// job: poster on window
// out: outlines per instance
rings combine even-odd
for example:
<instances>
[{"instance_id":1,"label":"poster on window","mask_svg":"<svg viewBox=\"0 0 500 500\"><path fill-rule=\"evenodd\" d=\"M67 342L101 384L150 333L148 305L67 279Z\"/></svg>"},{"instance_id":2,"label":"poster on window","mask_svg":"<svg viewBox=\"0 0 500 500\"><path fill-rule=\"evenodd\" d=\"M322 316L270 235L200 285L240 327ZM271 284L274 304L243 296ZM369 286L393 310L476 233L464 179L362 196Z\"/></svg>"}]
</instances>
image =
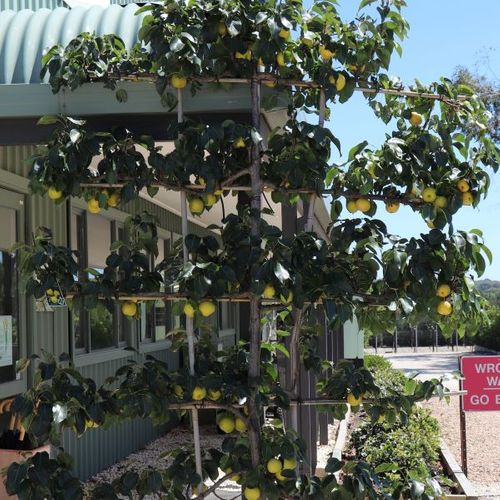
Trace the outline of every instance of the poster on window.
<instances>
[{"instance_id":1,"label":"poster on window","mask_svg":"<svg viewBox=\"0 0 500 500\"><path fill-rule=\"evenodd\" d=\"M12 316L6 315L0 315L0 367L13 365L12 340Z\"/></svg>"}]
</instances>

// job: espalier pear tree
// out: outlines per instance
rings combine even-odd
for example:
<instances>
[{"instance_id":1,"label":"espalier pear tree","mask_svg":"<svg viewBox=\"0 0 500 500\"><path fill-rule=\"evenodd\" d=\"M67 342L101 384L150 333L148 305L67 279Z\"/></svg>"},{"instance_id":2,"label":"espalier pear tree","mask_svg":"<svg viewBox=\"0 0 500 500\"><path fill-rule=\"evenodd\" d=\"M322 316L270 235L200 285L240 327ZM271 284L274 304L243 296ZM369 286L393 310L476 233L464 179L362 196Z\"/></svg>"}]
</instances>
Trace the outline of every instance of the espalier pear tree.
<instances>
[{"instance_id":1,"label":"espalier pear tree","mask_svg":"<svg viewBox=\"0 0 500 500\"><path fill-rule=\"evenodd\" d=\"M168 468L127 473L111 483L100 485L87 495L102 498L158 493L164 498L204 498L226 480L238 481L247 500L289 498L433 498L434 481L403 483L384 480L364 462L329 460L324 478L306 475L302 466L309 453L297 431L297 376L300 365L316 373L318 401L338 419L345 417L348 403L357 409L362 403L372 422L406 420L415 402L443 393L441 382L411 382L402 393L382 396L369 371L344 361L333 366L321 358L317 348L320 329L311 327L318 310L324 311L333 327L355 317L365 331L393 330L397 318L428 316L447 334L482 321L482 305L470 275L482 273L490 254L478 230L467 232L453 228L453 215L467 206L477 207L489 188L488 168L497 171L500 155L488 128L488 115L479 97L467 87L447 80L407 87L386 73L395 50L399 54L409 26L400 13L405 0L362 0L356 19L347 22L338 14L335 0L315 1L309 9L299 0L169 0L138 9L144 16L136 46L128 50L116 35L81 34L64 47L54 46L45 53L42 71L55 92L99 81L115 92L118 101L128 100L122 81L146 80L154 82L161 104L179 115L173 128L174 150L164 153L150 136L137 135L122 127L97 129L76 116L41 117L40 124L52 124L51 136L32 160L30 190L62 204L70 197L84 198L91 214L127 204L145 190L154 197L159 188L181 192L184 229L182 240L161 263L151 265L158 253L156 221L149 214L132 215L126 226L127 239L113 243L103 271L79 269L74 250L53 245L49 229L42 228L31 245L19 248L28 292L41 300L60 292L74 309L91 309L102 303L111 308L120 300L122 313L133 321L142 313L138 304L170 299L186 327L172 333L172 348L187 349L189 362L179 372L152 358L127 364L102 386L81 375L67 358L46 354L38 361L34 387L16 398L13 406L33 439L59 445L61 432L68 428L79 434L132 417L149 417L163 423L176 411L191 415L195 446L173 452ZM61 450L54 459L43 453L8 469L7 489L23 498L81 498L82 485L72 476L69 457ZM341 149L341 144L324 122L356 92L362 93L374 114L388 126L387 136L377 149L365 142L350 146L344 163L332 163L332 148ZM208 85L223 89L230 85L248 86L251 99L250 121L205 122L182 116L183 97ZM250 311L249 341L215 353L206 328L220 301L248 302ZM276 203L298 205L305 215L304 229L291 237L265 220L261 199L265 190ZM243 192L236 213L230 213L206 236L187 233L187 206L195 217L237 192ZM378 211L396 212L403 204L428 223L429 232L408 239L395 236L376 216ZM227 434L220 449L200 449L196 414L201 407L218 409L218 426ZM288 122L262 139L261 111L280 106L288 111ZM326 199L331 205L331 221L325 238L313 232L314 206ZM277 312L277 335L264 343L260 329L273 310ZM266 420L263 407L281 407L284 419ZM277 358L286 365L288 377L280 381ZM342 470L341 483L333 474Z\"/></svg>"}]
</instances>

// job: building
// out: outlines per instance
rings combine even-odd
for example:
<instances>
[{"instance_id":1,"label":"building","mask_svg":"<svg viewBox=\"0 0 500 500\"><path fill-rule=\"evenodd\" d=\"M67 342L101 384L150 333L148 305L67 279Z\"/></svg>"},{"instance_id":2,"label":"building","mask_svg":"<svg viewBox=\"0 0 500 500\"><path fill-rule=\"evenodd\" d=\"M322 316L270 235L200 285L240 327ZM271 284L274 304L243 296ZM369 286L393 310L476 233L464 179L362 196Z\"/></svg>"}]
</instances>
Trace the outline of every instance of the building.
<instances>
[{"instance_id":1,"label":"building","mask_svg":"<svg viewBox=\"0 0 500 500\"><path fill-rule=\"evenodd\" d=\"M0 315L6 322L3 329L10 332L0 362L0 400L24 391L30 385L30 375L17 377L13 366L18 358L46 350L58 355L67 352L84 375L101 383L132 357L141 358L150 353L165 361L174 369L180 364L178 354L170 351L166 334L174 321L167 304L157 303L156 315L132 323L122 318L119 309L113 314L99 310L76 317L64 307L47 312L37 310L34 300L25 297L20 287L15 260L9 250L15 242L29 241L38 225L53 229L55 243L79 249L89 267L102 267L112 241L118 238L124 221L128 215L146 210L155 215L159 220L160 257L181 234L179 194L162 191L152 200L146 193L138 201L93 215L86 212L84 202L76 199L57 206L49 199L29 194L27 175L29 166L26 160L33 154L36 145L44 140L51 128L35 124L41 115L62 113L84 118L101 128L122 125L134 131L151 134L159 144L168 148L172 139L167 133L169 121L176 120L175 114L165 112L152 85L147 83L125 83L129 97L126 103L118 103L111 92L98 84L90 84L74 92L64 91L54 96L46 82L40 81L41 57L44 49L57 43L66 44L82 31L119 34L129 48L135 41L142 16L135 16L136 4L68 8L59 0L0 0L0 222ZM72 435L65 436L64 447L74 456L78 475L84 479L122 458L165 431L144 420L133 420L107 430L98 429L77 439ZM189 96L184 103L185 114L208 121L228 119L249 121L249 88L234 86L228 90L203 89L194 97ZM245 335L244 309L227 303L219 310L216 342L228 345ZM205 233L209 224L220 221L221 209L214 209L205 217L190 220L192 232ZM314 222L316 232L325 237L329 218L324 205L318 202ZM264 128L269 130L285 122L284 111L274 110L264 115ZM283 215L280 206L275 206L274 224L281 225L282 220L296 219L297 211ZM235 210L235 198L226 201L226 211ZM137 356L124 349L127 345L138 349Z\"/></svg>"}]
</instances>

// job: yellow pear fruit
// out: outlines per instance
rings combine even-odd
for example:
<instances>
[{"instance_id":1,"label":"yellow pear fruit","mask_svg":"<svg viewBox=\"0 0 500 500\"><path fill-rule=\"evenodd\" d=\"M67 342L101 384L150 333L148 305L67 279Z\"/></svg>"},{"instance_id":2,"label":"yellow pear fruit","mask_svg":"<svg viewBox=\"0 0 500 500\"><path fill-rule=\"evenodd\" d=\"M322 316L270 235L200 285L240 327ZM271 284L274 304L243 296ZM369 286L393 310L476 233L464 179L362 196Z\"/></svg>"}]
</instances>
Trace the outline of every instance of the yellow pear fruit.
<instances>
[{"instance_id":1,"label":"yellow pear fruit","mask_svg":"<svg viewBox=\"0 0 500 500\"><path fill-rule=\"evenodd\" d=\"M275 474L276 479L279 481L284 481L288 479L289 479L289 478L282 475L281 472L279 472Z\"/></svg>"},{"instance_id":2,"label":"yellow pear fruit","mask_svg":"<svg viewBox=\"0 0 500 500\"><path fill-rule=\"evenodd\" d=\"M177 397L182 398L184 394L184 391L183 387L177 384L176 383L173 387L174 393Z\"/></svg>"},{"instance_id":3,"label":"yellow pear fruit","mask_svg":"<svg viewBox=\"0 0 500 500\"><path fill-rule=\"evenodd\" d=\"M278 66L285 66L286 64L285 57L283 53L281 52L279 52L276 57L276 61Z\"/></svg>"},{"instance_id":4,"label":"yellow pear fruit","mask_svg":"<svg viewBox=\"0 0 500 500\"><path fill-rule=\"evenodd\" d=\"M393 202L387 202L385 205L386 211L389 213L395 213L399 210L400 206L400 203L396 201L391 201Z\"/></svg>"},{"instance_id":5,"label":"yellow pear fruit","mask_svg":"<svg viewBox=\"0 0 500 500\"><path fill-rule=\"evenodd\" d=\"M358 397L356 397L353 393L349 392L347 396L347 403L352 406L358 406L361 404L362 400L362 395L361 395Z\"/></svg>"},{"instance_id":6,"label":"yellow pear fruit","mask_svg":"<svg viewBox=\"0 0 500 500\"><path fill-rule=\"evenodd\" d=\"M336 83L335 82L336 90L339 92L343 90L345 88L346 84L346 80L345 76L341 73L337 76Z\"/></svg>"},{"instance_id":7,"label":"yellow pear fruit","mask_svg":"<svg viewBox=\"0 0 500 500\"><path fill-rule=\"evenodd\" d=\"M243 492L244 498L247 500L259 500L261 495L260 489L257 487L254 488L246 487Z\"/></svg>"},{"instance_id":8,"label":"yellow pear fruit","mask_svg":"<svg viewBox=\"0 0 500 500\"><path fill-rule=\"evenodd\" d=\"M203 317L208 317L210 316L215 312L216 308L215 304L213 302L209 301L205 300L207 301L203 301L199 304L198 308Z\"/></svg>"},{"instance_id":9,"label":"yellow pear fruit","mask_svg":"<svg viewBox=\"0 0 500 500\"><path fill-rule=\"evenodd\" d=\"M279 31L278 35L279 37L284 39L287 40L290 38L290 32L288 29L284 28L283 28Z\"/></svg>"},{"instance_id":10,"label":"yellow pear fruit","mask_svg":"<svg viewBox=\"0 0 500 500\"><path fill-rule=\"evenodd\" d=\"M447 316L451 314L453 310L453 308L452 304L448 301L445 300L440 302L437 306L437 313L443 316Z\"/></svg>"},{"instance_id":11,"label":"yellow pear fruit","mask_svg":"<svg viewBox=\"0 0 500 500\"><path fill-rule=\"evenodd\" d=\"M191 198L189 201L189 206L190 212L194 215L199 215L203 213L205 206L203 200L200 198L194 197L196 198Z\"/></svg>"},{"instance_id":12,"label":"yellow pear fruit","mask_svg":"<svg viewBox=\"0 0 500 500\"><path fill-rule=\"evenodd\" d=\"M249 61L251 60L252 54L251 50L249 49L247 49L247 51L243 53L238 51L235 54L235 58L237 59L241 59L241 60L245 59Z\"/></svg>"},{"instance_id":13,"label":"yellow pear fruit","mask_svg":"<svg viewBox=\"0 0 500 500\"><path fill-rule=\"evenodd\" d=\"M207 396L207 392L205 388L204 387L196 386L193 390L192 395L192 399L195 401L199 401L203 400Z\"/></svg>"},{"instance_id":14,"label":"yellow pear fruit","mask_svg":"<svg viewBox=\"0 0 500 500\"><path fill-rule=\"evenodd\" d=\"M282 469L285 470L293 470L297 467L297 463L296 459L292 457L293 458L284 458L283 462L283 466Z\"/></svg>"},{"instance_id":15,"label":"yellow pear fruit","mask_svg":"<svg viewBox=\"0 0 500 500\"><path fill-rule=\"evenodd\" d=\"M314 41L313 40L309 38L304 38L304 36L301 40L302 44L310 48L314 45Z\"/></svg>"},{"instance_id":16,"label":"yellow pear fruit","mask_svg":"<svg viewBox=\"0 0 500 500\"><path fill-rule=\"evenodd\" d=\"M98 214L101 210L98 200L94 198L91 199L87 201L87 210L92 214Z\"/></svg>"},{"instance_id":17,"label":"yellow pear fruit","mask_svg":"<svg viewBox=\"0 0 500 500\"><path fill-rule=\"evenodd\" d=\"M356 201L356 205L357 209L364 213L368 212L371 208L371 202L368 200L364 198L358 198Z\"/></svg>"},{"instance_id":18,"label":"yellow pear fruit","mask_svg":"<svg viewBox=\"0 0 500 500\"><path fill-rule=\"evenodd\" d=\"M233 432L235 429L235 422L234 420L231 416L227 415L219 419L218 424L219 428L224 432L228 434Z\"/></svg>"},{"instance_id":19,"label":"yellow pear fruit","mask_svg":"<svg viewBox=\"0 0 500 500\"><path fill-rule=\"evenodd\" d=\"M325 62L329 61L332 59L335 54L334 52L323 46L321 46L319 50L321 56Z\"/></svg>"},{"instance_id":20,"label":"yellow pear fruit","mask_svg":"<svg viewBox=\"0 0 500 500\"><path fill-rule=\"evenodd\" d=\"M237 417L235 420L235 427L238 432L242 433L246 431L247 430L247 426L245 422L241 418Z\"/></svg>"},{"instance_id":21,"label":"yellow pear fruit","mask_svg":"<svg viewBox=\"0 0 500 500\"><path fill-rule=\"evenodd\" d=\"M264 289L263 294L262 294L264 298L273 298L275 297L276 293L275 289L272 284L267 284Z\"/></svg>"},{"instance_id":22,"label":"yellow pear fruit","mask_svg":"<svg viewBox=\"0 0 500 500\"><path fill-rule=\"evenodd\" d=\"M436 189L431 187L427 187L422 191L421 196L424 201L428 203L433 203L436 199L437 198Z\"/></svg>"},{"instance_id":23,"label":"yellow pear fruit","mask_svg":"<svg viewBox=\"0 0 500 500\"><path fill-rule=\"evenodd\" d=\"M276 474L281 473L281 472L283 468L282 464L280 460L275 458L271 458L267 463L267 470L272 474Z\"/></svg>"},{"instance_id":24,"label":"yellow pear fruit","mask_svg":"<svg viewBox=\"0 0 500 500\"><path fill-rule=\"evenodd\" d=\"M262 82L265 86L269 88L272 88L276 87L277 83L275 80L266 80Z\"/></svg>"},{"instance_id":25,"label":"yellow pear fruit","mask_svg":"<svg viewBox=\"0 0 500 500\"><path fill-rule=\"evenodd\" d=\"M217 201L217 197L213 194L210 193L206 195L205 206L208 207L212 207Z\"/></svg>"},{"instance_id":26,"label":"yellow pear fruit","mask_svg":"<svg viewBox=\"0 0 500 500\"><path fill-rule=\"evenodd\" d=\"M51 200L56 200L61 199L63 192L52 186L50 186L47 192L48 196Z\"/></svg>"},{"instance_id":27,"label":"yellow pear fruit","mask_svg":"<svg viewBox=\"0 0 500 500\"><path fill-rule=\"evenodd\" d=\"M176 73L172 75L171 80L171 86L176 89L182 89L186 87L187 83L187 78L182 75L178 73Z\"/></svg>"},{"instance_id":28,"label":"yellow pear fruit","mask_svg":"<svg viewBox=\"0 0 500 500\"><path fill-rule=\"evenodd\" d=\"M120 203L120 194L116 192L114 192L109 196L107 200L108 206L112 208L116 208Z\"/></svg>"},{"instance_id":29,"label":"yellow pear fruit","mask_svg":"<svg viewBox=\"0 0 500 500\"><path fill-rule=\"evenodd\" d=\"M134 317L137 313L137 306L136 302L130 301L124 301L121 307L121 310L124 316L130 317Z\"/></svg>"},{"instance_id":30,"label":"yellow pear fruit","mask_svg":"<svg viewBox=\"0 0 500 500\"><path fill-rule=\"evenodd\" d=\"M358 211L357 203L356 200L349 200L347 203L347 209L350 213L354 213Z\"/></svg>"},{"instance_id":31,"label":"yellow pear fruit","mask_svg":"<svg viewBox=\"0 0 500 500\"><path fill-rule=\"evenodd\" d=\"M464 179L460 179L456 184L457 189L462 193L467 192L470 190L470 186L468 181Z\"/></svg>"},{"instance_id":32,"label":"yellow pear fruit","mask_svg":"<svg viewBox=\"0 0 500 500\"><path fill-rule=\"evenodd\" d=\"M222 392L219 390L209 389L208 392L208 398L213 401L218 401L222 396Z\"/></svg>"},{"instance_id":33,"label":"yellow pear fruit","mask_svg":"<svg viewBox=\"0 0 500 500\"><path fill-rule=\"evenodd\" d=\"M444 283L439 285L436 291L436 295L442 298L444 298L448 297L451 293L451 288L448 284Z\"/></svg>"},{"instance_id":34,"label":"yellow pear fruit","mask_svg":"<svg viewBox=\"0 0 500 500\"><path fill-rule=\"evenodd\" d=\"M229 479L233 481L238 482L241 478L242 477L238 474L233 474ZM233 472L231 468L228 468L223 471L227 476Z\"/></svg>"},{"instance_id":35,"label":"yellow pear fruit","mask_svg":"<svg viewBox=\"0 0 500 500\"><path fill-rule=\"evenodd\" d=\"M421 124L423 120L422 115L416 112L411 112L410 116L410 120L409 120L412 126L416 126L414 127L421 125Z\"/></svg>"},{"instance_id":36,"label":"yellow pear fruit","mask_svg":"<svg viewBox=\"0 0 500 500\"><path fill-rule=\"evenodd\" d=\"M188 303L186 303L183 308L183 311L186 316L190 318L194 318L195 314L195 309L192 304Z\"/></svg>"},{"instance_id":37,"label":"yellow pear fruit","mask_svg":"<svg viewBox=\"0 0 500 500\"><path fill-rule=\"evenodd\" d=\"M219 22L217 27L217 31L219 35L223 37L224 36L227 34L227 28L224 22Z\"/></svg>"},{"instance_id":38,"label":"yellow pear fruit","mask_svg":"<svg viewBox=\"0 0 500 500\"><path fill-rule=\"evenodd\" d=\"M91 419L86 419L85 422L85 427L88 429L94 428L98 428L99 426L99 424L93 420Z\"/></svg>"},{"instance_id":39,"label":"yellow pear fruit","mask_svg":"<svg viewBox=\"0 0 500 500\"><path fill-rule=\"evenodd\" d=\"M434 202L434 206L441 209L446 208L448 204L448 201L446 197L444 196L437 196Z\"/></svg>"},{"instance_id":40,"label":"yellow pear fruit","mask_svg":"<svg viewBox=\"0 0 500 500\"><path fill-rule=\"evenodd\" d=\"M239 137L234 141L233 146L236 150L237 149L245 148L247 146L243 137Z\"/></svg>"},{"instance_id":41,"label":"yellow pear fruit","mask_svg":"<svg viewBox=\"0 0 500 500\"><path fill-rule=\"evenodd\" d=\"M468 191L469 192L466 192L462 193L462 201L463 205L472 205L474 200L474 197L472 193Z\"/></svg>"}]
</instances>

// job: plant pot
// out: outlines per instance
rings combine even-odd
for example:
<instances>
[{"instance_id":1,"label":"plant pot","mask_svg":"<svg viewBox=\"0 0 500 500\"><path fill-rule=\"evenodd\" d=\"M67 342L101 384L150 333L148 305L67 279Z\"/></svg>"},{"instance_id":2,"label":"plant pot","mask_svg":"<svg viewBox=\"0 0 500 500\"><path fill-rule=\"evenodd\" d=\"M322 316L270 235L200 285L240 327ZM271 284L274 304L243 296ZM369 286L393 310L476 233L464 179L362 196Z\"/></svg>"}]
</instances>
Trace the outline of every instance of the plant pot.
<instances>
[{"instance_id":1,"label":"plant pot","mask_svg":"<svg viewBox=\"0 0 500 500\"><path fill-rule=\"evenodd\" d=\"M0 472L8 467L15 462L21 462L34 455L41 452L50 452L50 445L45 445L29 450L0 449ZM7 494L4 481L6 479L2 474L0 484L0 500L17 498L17 496L11 496Z\"/></svg>"}]
</instances>

